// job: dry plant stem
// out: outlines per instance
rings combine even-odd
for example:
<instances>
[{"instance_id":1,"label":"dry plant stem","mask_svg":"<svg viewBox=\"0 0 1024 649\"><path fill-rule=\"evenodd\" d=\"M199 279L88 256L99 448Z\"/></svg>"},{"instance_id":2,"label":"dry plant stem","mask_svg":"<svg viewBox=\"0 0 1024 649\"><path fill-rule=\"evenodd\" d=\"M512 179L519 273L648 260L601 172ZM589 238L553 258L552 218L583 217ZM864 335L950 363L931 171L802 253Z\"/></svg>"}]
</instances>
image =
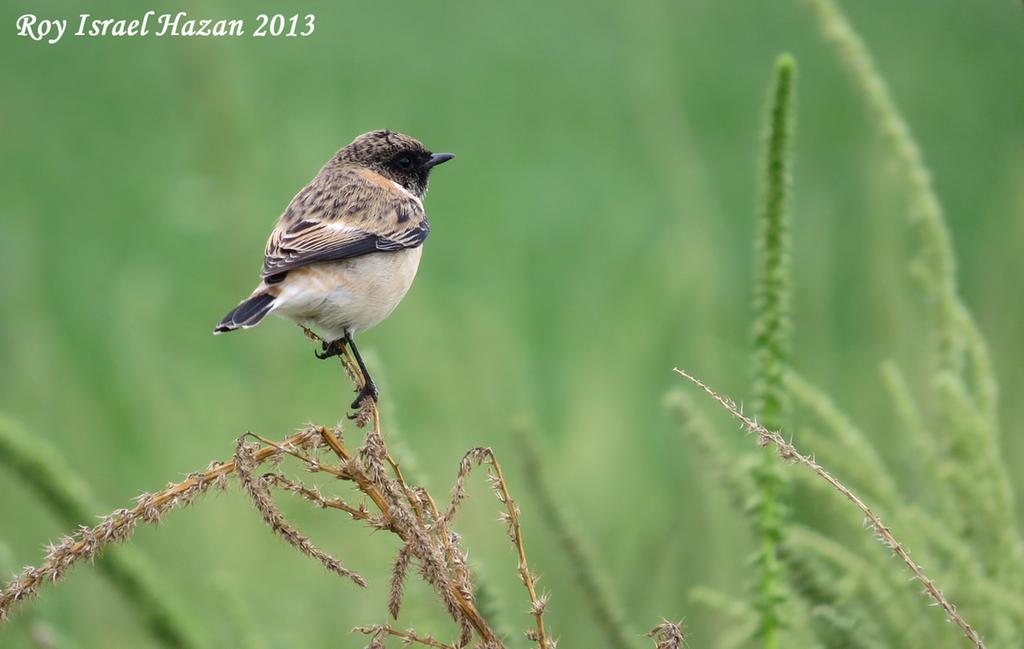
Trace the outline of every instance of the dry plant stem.
<instances>
[{"instance_id":1,"label":"dry plant stem","mask_svg":"<svg viewBox=\"0 0 1024 649\"><path fill-rule=\"evenodd\" d=\"M397 461L394 459L386 445L383 445L386 460L393 472L396 480L413 510L418 521L422 524L424 521L420 502L407 484ZM373 424L373 433L382 438L381 426L381 422L378 409L375 402L370 405ZM349 352L348 347L345 352Z\"/></svg>"},{"instance_id":2,"label":"dry plant stem","mask_svg":"<svg viewBox=\"0 0 1024 649\"><path fill-rule=\"evenodd\" d=\"M375 401L367 398L357 416L356 424L362 426L372 420L373 425L367 436L367 441L376 436L385 459L395 476L395 480L409 504L415 517L417 531L438 531L441 537L441 542L446 552L453 551L445 521L440 521L435 530L429 530L425 522L420 501L407 484L398 464L393 458L383 441L379 411ZM450 598L465 619L489 646L501 646L500 641L472 603L471 594L462 593L456 583L434 584L447 592L441 596ZM396 524L395 515L399 513L394 511L385 493L359 471L351 476L356 482L358 487L372 499L385 518L391 522L391 528L408 544L411 540ZM330 430L321 427L320 432L328 446L344 463L349 464L354 460L354 456ZM358 389L366 383L350 350L347 345L339 360ZM302 327L307 337L315 342L324 342L320 336L306 327ZM429 557L420 557L424 562Z\"/></svg>"},{"instance_id":3,"label":"dry plant stem","mask_svg":"<svg viewBox=\"0 0 1024 649\"><path fill-rule=\"evenodd\" d=\"M92 528L83 527L51 549L40 568L29 567L0 592L0 622L5 618L14 603L34 596L43 582L60 580L77 560L93 558L105 545L128 539L138 522L152 523L177 505L186 505L213 485L223 487L229 474L237 474L255 506L274 530L305 553L313 556L333 571L361 583L360 578L317 549L283 519L269 495L269 488L275 486L290 491L322 507L337 509L378 529L393 531L407 545L409 554L420 562L421 573L437 592L462 632L456 643L446 644L406 632L396 633L405 641L452 649L470 644L475 630L484 649L499 649L504 646L474 605L472 584L464 553L459 549L457 536L451 533L430 496L420 488L409 487L383 441L376 404L368 399L360 413L361 425L374 422L358 452L350 452L334 429L312 425L278 442L249 433L238 441L235 461L213 463L206 471L195 473L157 493L140 495L134 508L118 510ZM380 516L369 513L364 506L355 507L338 498L328 499L315 490L273 472L256 477L254 470L265 461L288 454L304 463L311 472L323 472L351 482L379 508ZM503 476L499 479L509 511L510 531L520 548L521 568L526 569L515 506L509 499ZM539 615L543 608L543 598L537 599L527 570L524 579L529 586L543 646L547 648ZM336 465L321 462L315 451L322 440L341 462ZM341 361L355 384L361 384L361 377L344 356ZM245 445L246 436L260 441L264 446ZM388 477L385 463L390 465L396 478ZM422 511L426 505L434 515L432 519ZM381 644L376 635L373 644Z\"/></svg>"},{"instance_id":4,"label":"dry plant stem","mask_svg":"<svg viewBox=\"0 0 1024 649\"><path fill-rule=\"evenodd\" d=\"M392 522L391 528L402 540L411 545L415 556L420 560L420 575L432 585L452 617L460 625L460 634L456 644L463 647L472 641L474 628L467 619L467 604L474 608L471 614L478 615L473 604L473 590L459 564L450 561L443 544L437 539L434 531L417 519L403 497L395 480L387 476L384 468L386 451L383 440L372 430L365 438L354 464L383 494L390 506L389 515ZM462 563L462 555L456 558Z\"/></svg>"},{"instance_id":5,"label":"dry plant stem","mask_svg":"<svg viewBox=\"0 0 1024 649\"><path fill-rule=\"evenodd\" d=\"M419 502L414 496L407 484L398 464L391 455L390 451L386 449L386 460L394 473L395 477L416 514L418 520L422 521L422 513ZM366 381L358 369L358 365L350 348L346 345L339 359L344 368L358 389L362 388ZM381 436L381 422L376 402L369 400L369 414L373 421L373 430ZM324 342L323 338L311 330L300 325L307 337L316 342ZM357 418L357 423L366 423L365 414L360 414Z\"/></svg>"},{"instance_id":6,"label":"dry plant stem","mask_svg":"<svg viewBox=\"0 0 1024 649\"><path fill-rule=\"evenodd\" d=\"M253 473L257 465L253 457L254 451L245 443L245 435L237 440L235 457L236 475L253 504L264 520L276 534L304 554L319 561L329 571L349 579L359 586L366 587L368 583L361 575L344 567L336 558L322 551L311 542L309 538L299 532L284 516L271 497L268 486L273 481L256 478Z\"/></svg>"},{"instance_id":7,"label":"dry plant stem","mask_svg":"<svg viewBox=\"0 0 1024 649\"><path fill-rule=\"evenodd\" d=\"M140 495L134 508L119 510L105 517L100 524L91 528L81 526L74 536L67 537L56 546L52 546L40 567L28 567L0 592L0 621L4 620L15 603L34 597L43 582L61 580L73 564L83 559L92 559L107 544L128 540L138 522L155 523L166 512L178 505L187 504L214 485L222 487L227 476L235 471L235 461L215 462L205 471L192 474L183 481L169 485L161 492ZM300 445L310 439L312 430L306 429L287 438L279 444L284 448ZM261 462L280 453L279 447L263 447L253 452L254 459Z\"/></svg>"},{"instance_id":8,"label":"dry plant stem","mask_svg":"<svg viewBox=\"0 0 1024 649\"><path fill-rule=\"evenodd\" d=\"M352 631L370 635L387 634L401 639L403 645L416 643L440 649L456 649L453 645L447 644L436 640L429 636L419 636L411 629L406 631L402 631L386 625L374 625L369 627L365 626L355 627Z\"/></svg>"},{"instance_id":9,"label":"dry plant stem","mask_svg":"<svg viewBox=\"0 0 1024 649\"><path fill-rule=\"evenodd\" d=\"M365 521L372 518L364 506L354 507L338 497L326 498L315 488L309 488L299 482L293 481L280 474L271 472L260 476L262 480L283 490L292 492L322 508L332 508L346 512L355 520Z\"/></svg>"},{"instance_id":10,"label":"dry plant stem","mask_svg":"<svg viewBox=\"0 0 1024 649\"><path fill-rule=\"evenodd\" d=\"M912 559L907 551L870 507L848 488L819 465L811 457L802 454L778 432L769 430L744 414L731 400L721 396L701 381L681 369L675 368L675 372L701 389L727 410L732 416L738 420L749 433L756 435L761 446L774 445L782 459L804 465L810 469L855 505L867 519L884 544L892 550L910 569L915 579L923 585L926 593L944 610L950 620L956 623L977 649L984 649L984 644L980 636L963 618L916 562Z\"/></svg>"},{"instance_id":11,"label":"dry plant stem","mask_svg":"<svg viewBox=\"0 0 1024 649\"><path fill-rule=\"evenodd\" d=\"M491 646L500 646L500 641L469 599L461 592L455 584L448 584L447 593L466 620L477 632L483 640ZM364 475L359 471L351 476L361 491L371 498L385 519L392 522L392 529L407 543L411 540L403 535L394 524L395 513L385 494ZM332 431L325 427L320 427L317 431L331 449L346 465L352 463L354 455ZM376 411L376 404L371 407Z\"/></svg>"},{"instance_id":12,"label":"dry plant stem","mask_svg":"<svg viewBox=\"0 0 1024 649\"><path fill-rule=\"evenodd\" d=\"M372 499L383 515L389 516L390 507L382 493L360 473L352 476L359 489ZM325 427L320 427L319 432L328 445L337 456L346 463L351 462L353 458L352 454L337 437L334 433ZM340 471L338 477L346 477Z\"/></svg>"},{"instance_id":13,"label":"dry plant stem","mask_svg":"<svg viewBox=\"0 0 1024 649\"><path fill-rule=\"evenodd\" d=\"M497 497L506 506L507 514L505 518L508 525L509 534L516 548L518 556L518 568L521 579L528 592L531 604L531 613L535 619L536 631L529 637L537 642L540 649L551 649L546 635L543 614L547 604L547 596L537 596L536 587L536 578L529 570L518 514L519 508L511 498L501 467L491 449L478 447L470 450L463 458L453 493L451 505L441 520L449 522L456 512L458 506L465 497L464 484L474 460L479 464L486 460L493 468L494 472L492 483Z\"/></svg>"},{"instance_id":14,"label":"dry plant stem","mask_svg":"<svg viewBox=\"0 0 1024 649\"><path fill-rule=\"evenodd\" d=\"M401 523L398 502L388 497L358 466L357 458L330 428L319 426L310 429L312 435L319 435L344 464L341 469L317 461L286 445L276 443L254 434L248 434L282 455L288 454L304 462L312 470L326 472L338 478L350 480L376 504L385 520L382 526L394 532L408 544L416 535L420 546L425 546L425 529ZM471 600L460 591L457 585L443 578L432 583L446 602L452 602L452 617L460 624L464 623L475 629L488 646L501 646L500 641L476 609ZM425 562L431 561L431 556L419 556ZM368 436L374 435L376 431L371 431Z\"/></svg>"},{"instance_id":15,"label":"dry plant stem","mask_svg":"<svg viewBox=\"0 0 1024 649\"><path fill-rule=\"evenodd\" d=\"M421 488L417 492L420 501L424 503L431 520L430 529L435 532L442 544L446 556L452 565L461 570L461 574L456 576L465 581L470 593L475 593L475 587L472 583L472 578L465 562L465 558L458 546L457 536L450 531L448 525L443 519L432 496L426 490Z\"/></svg>"},{"instance_id":16,"label":"dry plant stem","mask_svg":"<svg viewBox=\"0 0 1024 649\"><path fill-rule=\"evenodd\" d=\"M511 498L501 467L492 452L488 450L489 459L496 473L498 486L500 490L502 502L506 505L509 518L509 525L512 531L519 561L519 572L524 584L527 588L531 603L531 611L535 618L538 645L543 649L547 649L548 645L545 633L543 615L546 604L546 597L538 598L535 586L536 579L529 571L518 515L519 509Z\"/></svg>"}]
</instances>

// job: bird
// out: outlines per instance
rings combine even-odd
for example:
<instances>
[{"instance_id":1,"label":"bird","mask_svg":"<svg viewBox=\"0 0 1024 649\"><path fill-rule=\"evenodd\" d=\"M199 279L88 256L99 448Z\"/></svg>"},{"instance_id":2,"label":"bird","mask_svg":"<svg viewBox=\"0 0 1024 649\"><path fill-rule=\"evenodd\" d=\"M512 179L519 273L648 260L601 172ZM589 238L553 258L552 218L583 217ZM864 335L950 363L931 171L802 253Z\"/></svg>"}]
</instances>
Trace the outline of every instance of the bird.
<instances>
[{"instance_id":1,"label":"bird","mask_svg":"<svg viewBox=\"0 0 1024 649\"><path fill-rule=\"evenodd\" d=\"M354 337L386 319L407 293L416 275L430 226L422 203L433 168L454 158L452 153L433 153L413 137L391 130L376 130L361 135L339 150L295 196L279 218L267 241L259 284L253 292L226 315L214 329L214 335L256 326L270 313L278 314L320 333L323 352L314 352L321 360L342 354L348 345L364 378L352 408L358 410L366 399L378 400L378 391L355 344Z\"/></svg>"}]
</instances>

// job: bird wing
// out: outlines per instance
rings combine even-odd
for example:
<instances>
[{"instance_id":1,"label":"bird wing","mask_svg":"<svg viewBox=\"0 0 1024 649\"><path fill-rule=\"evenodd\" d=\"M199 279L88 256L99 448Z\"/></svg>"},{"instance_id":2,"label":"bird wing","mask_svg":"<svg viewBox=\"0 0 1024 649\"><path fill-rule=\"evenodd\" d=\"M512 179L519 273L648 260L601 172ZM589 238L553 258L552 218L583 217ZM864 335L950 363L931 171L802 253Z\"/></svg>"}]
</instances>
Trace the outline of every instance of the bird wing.
<instances>
[{"instance_id":1,"label":"bird wing","mask_svg":"<svg viewBox=\"0 0 1024 649\"><path fill-rule=\"evenodd\" d=\"M296 195L278 222L267 243L262 274L269 282L279 281L287 271L318 262L342 260L378 251L396 251L421 245L429 234L429 226L420 200L394 183L369 170L341 170L326 176L322 174Z\"/></svg>"}]
</instances>

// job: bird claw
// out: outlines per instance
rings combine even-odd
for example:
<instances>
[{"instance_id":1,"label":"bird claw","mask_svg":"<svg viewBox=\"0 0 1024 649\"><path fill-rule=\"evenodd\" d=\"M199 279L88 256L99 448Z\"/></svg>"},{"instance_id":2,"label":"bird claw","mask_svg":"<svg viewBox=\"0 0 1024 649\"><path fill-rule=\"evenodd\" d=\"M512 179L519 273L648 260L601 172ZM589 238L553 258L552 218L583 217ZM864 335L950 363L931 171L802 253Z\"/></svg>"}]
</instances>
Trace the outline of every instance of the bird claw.
<instances>
[{"instance_id":1,"label":"bird claw","mask_svg":"<svg viewBox=\"0 0 1024 649\"><path fill-rule=\"evenodd\" d=\"M322 344L323 354L314 350L314 354L318 359L325 360L335 356L339 356L344 353L346 340L343 337L330 342L324 341Z\"/></svg>"},{"instance_id":2,"label":"bird claw","mask_svg":"<svg viewBox=\"0 0 1024 649\"><path fill-rule=\"evenodd\" d=\"M354 400L350 406L354 410L359 410L362 408L364 401L369 397L375 404L378 399L378 392L374 383L367 381L360 389L355 400Z\"/></svg>"}]
</instances>

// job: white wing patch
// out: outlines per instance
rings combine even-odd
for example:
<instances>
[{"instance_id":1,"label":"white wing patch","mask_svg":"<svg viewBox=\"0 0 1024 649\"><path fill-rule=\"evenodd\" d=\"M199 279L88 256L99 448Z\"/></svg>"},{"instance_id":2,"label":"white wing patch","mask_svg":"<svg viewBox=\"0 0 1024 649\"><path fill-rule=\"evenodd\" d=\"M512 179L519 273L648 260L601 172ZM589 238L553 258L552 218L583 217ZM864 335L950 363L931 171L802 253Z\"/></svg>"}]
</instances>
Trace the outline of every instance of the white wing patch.
<instances>
[{"instance_id":1,"label":"white wing patch","mask_svg":"<svg viewBox=\"0 0 1024 649\"><path fill-rule=\"evenodd\" d=\"M335 222L329 222L323 221L319 223L319 227L341 233L361 232L362 229Z\"/></svg>"}]
</instances>

